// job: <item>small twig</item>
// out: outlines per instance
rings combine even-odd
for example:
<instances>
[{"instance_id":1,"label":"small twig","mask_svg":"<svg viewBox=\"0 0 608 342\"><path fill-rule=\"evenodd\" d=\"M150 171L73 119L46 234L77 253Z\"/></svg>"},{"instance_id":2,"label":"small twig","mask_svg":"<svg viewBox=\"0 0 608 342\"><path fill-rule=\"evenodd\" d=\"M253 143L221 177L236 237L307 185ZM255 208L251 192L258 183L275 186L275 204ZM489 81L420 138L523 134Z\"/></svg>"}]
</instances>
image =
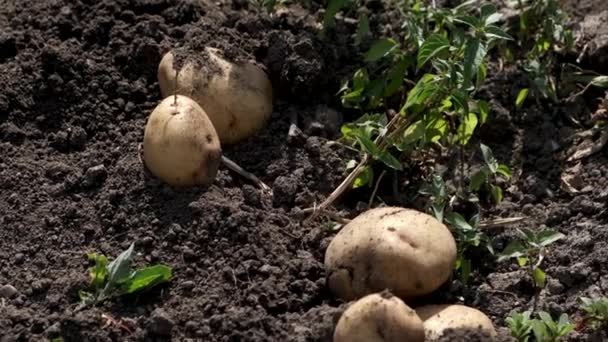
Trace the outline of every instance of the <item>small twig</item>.
<instances>
[{"instance_id":1,"label":"small twig","mask_svg":"<svg viewBox=\"0 0 608 342\"><path fill-rule=\"evenodd\" d=\"M583 47L581 52L577 58L576 61L577 64L580 64L588 49L588 43L585 43Z\"/></svg>"},{"instance_id":2,"label":"small twig","mask_svg":"<svg viewBox=\"0 0 608 342\"><path fill-rule=\"evenodd\" d=\"M237 173L243 177L251 181L263 190L269 193L273 193L272 192L271 188L253 174L245 170L233 161L227 157L223 155L221 159L224 165L229 169Z\"/></svg>"},{"instance_id":3,"label":"small twig","mask_svg":"<svg viewBox=\"0 0 608 342\"><path fill-rule=\"evenodd\" d=\"M376 182L375 186L369 200L368 205L368 209L371 208L374 199L378 190L380 183L382 179L386 173L386 170L383 170L378 179Z\"/></svg>"},{"instance_id":4,"label":"small twig","mask_svg":"<svg viewBox=\"0 0 608 342\"><path fill-rule=\"evenodd\" d=\"M321 209L317 207L312 207L314 208L308 208L301 211L302 214L314 214L315 212L323 214L327 216L333 220L339 223L344 224L351 222L351 220L340 216L337 214L331 211L325 209Z\"/></svg>"},{"instance_id":5,"label":"small twig","mask_svg":"<svg viewBox=\"0 0 608 342\"><path fill-rule=\"evenodd\" d=\"M104 328L110 326L110 325L114 325L128 333L131 334L133 333L130 328L125 325L119 321L110 316L110 315L104 313L100 315L102 316L101 317L105 319L106 321Z\"/></svg>"},{"instance_id":6,"label":"small twig","mask_svg":"<svg viewBox=\"0 0 608 342\"><path fill-rule=\"evenodd\" d=\"M479 228L486 228L484 229L499 227L505 225L516 223L520 222L526 219L526 217L512 217L510 218L502 218L486 221L479 224Z\"/></svg>"}]
</instances>

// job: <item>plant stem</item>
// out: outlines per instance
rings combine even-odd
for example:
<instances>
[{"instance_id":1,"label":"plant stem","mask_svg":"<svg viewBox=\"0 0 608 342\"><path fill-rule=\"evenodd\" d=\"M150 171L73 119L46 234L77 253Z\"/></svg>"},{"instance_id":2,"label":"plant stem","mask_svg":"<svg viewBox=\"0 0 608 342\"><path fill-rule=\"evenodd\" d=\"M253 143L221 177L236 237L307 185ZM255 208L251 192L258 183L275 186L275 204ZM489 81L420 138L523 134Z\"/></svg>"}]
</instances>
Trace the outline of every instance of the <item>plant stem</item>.
<instances>
[{"instance_id":1,"label":"plant stem","mask_svg":"<svg viewBox=\"0 0 608 342\"><path fill-rule=\"evenodd\" d=\"M233 161L223 155L221 159L223 164L229 169L254 183L264 191L272 194L272 189L257 177L253 174L245 170Z\"/></svg>"}]
</instances>

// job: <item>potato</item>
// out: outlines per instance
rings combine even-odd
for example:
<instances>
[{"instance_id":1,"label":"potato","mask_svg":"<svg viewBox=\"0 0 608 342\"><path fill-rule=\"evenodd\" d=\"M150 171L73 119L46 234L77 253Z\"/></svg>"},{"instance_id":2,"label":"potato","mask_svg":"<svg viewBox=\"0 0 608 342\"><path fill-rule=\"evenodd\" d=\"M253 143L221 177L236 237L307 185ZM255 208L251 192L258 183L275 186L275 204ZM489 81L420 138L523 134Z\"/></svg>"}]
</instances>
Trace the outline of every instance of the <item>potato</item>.
<instances>
[{"instance_id":1,"label":"potato","mask_svg":"<svg viewBox=\"0 0 608 342\"><path fill-rule=\"evenodd\" d=\"M222 57L218 49L206 48L202 55L187 59L182 63L178 76L177 89L175 85L176 71L174 67L175 54L171 51L165 54L160 63L158 70L158 78L162 96L167 97L175 93L184 95L192 98L205 110L214 125L222 144L235 144L256 134L267 124L273 109L273 91L271 83L265 72L260 68L252 63L244 62L238 64L230 62Z\"/></svg>"},{"instance_id":2,"label":"potato","mask_svg":"<svg viewBox=\"0 0 608 342\"><path fill-rule=\"evenodd\" d=\"M340 318L335 328L333 342L399 342L403 341L414 342L423 342L425 338L423 325L421 320L412 309L401 300L387 291L380 293L370 294L360 299L347 308Z\"/></svg>"},{"instance_id":3,"label":"potato","mask_svg":"<svg viewBox=\"0 0 608 342\"><path fill-rule=\"evenodd\" d=\"M161 101L149 116L145 129L143 148L144 162L149 171L163 181L173 186L209 185L213 182L220 164L222 154L219 139L213 125L204 110L193 100L185 96L178 95L168 97Z\"/></svg>"},{"instance_id":4,"label":"potato","mask_svg":"<svg viewBox=\"0 0 608 342\"><path fill-rule=\"evenodd\" d=\"M456 261L456 243L449 229L433 217L429 215L415 210L397 207L384 207L369 210L361 214L343 227L328 246L325 257L325 267L328 278L328 284L333 293L344 300L352 300L368 294L388 289L393 293L406 301L412 298L433 292L451 276Z\"/></svg>"},{"instance_id":5,"label":"potato","mask_svg":"<svg viewBox=\"0 0 608 342\"><path fill-rule=\"evenodd\" d=\"M485 333L494 338L497 334L492 322L485 314L478 310L467 306L454 304L450 305L430 305L422 306L416 309L417 314L423 321L424 328L427 339L439 339L446 329L469 330L475 330Z\"/></svg>"}]
</instances>

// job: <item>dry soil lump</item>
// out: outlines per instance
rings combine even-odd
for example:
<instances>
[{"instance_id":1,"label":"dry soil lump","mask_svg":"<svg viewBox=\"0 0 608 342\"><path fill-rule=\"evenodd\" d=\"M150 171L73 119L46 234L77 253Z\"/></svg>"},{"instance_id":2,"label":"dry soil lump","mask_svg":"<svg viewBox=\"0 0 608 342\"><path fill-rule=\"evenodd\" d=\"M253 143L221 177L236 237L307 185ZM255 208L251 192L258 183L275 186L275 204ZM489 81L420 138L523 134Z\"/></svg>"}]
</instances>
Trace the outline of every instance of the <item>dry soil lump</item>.
<instances>
[{"instance_id":1,"label":"dry soil lump","mask_svg":"<svg viewBox=\"0 0 608 342\"><path fill-rule=\"evenodd\" d=\"M387 289L399 297L405 300L431 293L443 284L452 274L456 258L456 243L449 229L435 218L425 213L411 209L396 207L383 207L368 210L359 215L341 229L328 246L325 257L325 267L329 287L335 295L345 300L354 300L371 293L379 292Z\"/></svg>"},{"instance_id":2,"label":"dry soil lump","mask_svg":"<svg viewBox=\"0 0 608 342\"><path fill-rule=\"evenodd\" d=\"M232 62L223 57L220 50L207 47L198 56L181 56L182 52L172 51L165 54L158 67L158 79L161 93L163 97L167 97L175 93L187 96L195 100L205 111L214 125L222 144L235 144L256 134L266 125L271 115L273 106L273 91L271 83L265 72L252 62Z\"/></svg>"}]
</instances>

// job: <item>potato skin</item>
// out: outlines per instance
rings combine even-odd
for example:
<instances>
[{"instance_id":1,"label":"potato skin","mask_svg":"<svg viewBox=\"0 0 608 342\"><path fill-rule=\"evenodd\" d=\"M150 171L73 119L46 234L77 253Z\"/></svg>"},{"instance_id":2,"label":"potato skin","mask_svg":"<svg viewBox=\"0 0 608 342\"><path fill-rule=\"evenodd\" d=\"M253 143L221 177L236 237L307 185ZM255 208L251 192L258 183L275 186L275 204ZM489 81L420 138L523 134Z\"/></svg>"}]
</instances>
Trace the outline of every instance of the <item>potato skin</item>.
<instances>
[{"instance_id":1,"label":"potato skin","mask_svg":"<svg viewBox=\"0 0 608 342\"><path fill-rule=\"evenodd\" d=\"M425 338L422 321L413 310L397 297L387 291L368 295L350 305L341 316L335 328L333 342L399 342L403 341L414 342L423 342Z\"/></svg>"},{"instance_id":2,"label":"potato skin","mask_svg":"<svg viewBox=\"0 0 608 342\"><path fill-rule=\"evenodd\" d=\"M439 339L446 329L455 329L478 330L486 333L493 337L497 335L496 331L491 320L482 312L476 309L462 305L452 304L447 304L443 305L427 305L416 308L416 312L423 321L425 332L427 339Z\"/></svg>"},{"instance_id":3,"label":"potato skin","mask_svg":"<svg viewBox=\"0 0 608 342\"><path fill-rule=\"evenodd\" d=\"M144 161L149 171L157 177L170 185L180 187L198 185L210 185L214 180L221 161L221 146L215 130L210 120L203 109L193 100L185 96L178 95L176 100L174 96L168 97L161 101L149 116L144 133Z\"/></svg>"},{"instance_id":4,"label":"potato skin","mask_svg":"<svg viewBox=\"0 0 608 342\"><path fill-rule=\"evenodd\" d=\"M158 76L160 90L163 97L168 97L175 92L192 98L203 108L213 123L222 144L236 144L258 133L267 123L272 113L273 107L273 89L269 79L263 70L251 63L242 63L236 64L225 60L217 49L206 48L207 59L206 64L199 66L191 61L186 61L179 72L177 88L175 90L175 82L176 72L173 68L174 55L171 51L165 54L159 65Z\"/></svg>"},{"instance_id":5,"label":"potato skin","mask_svg":"<svg viewBox=\"0 0 608 342\"><path fill-rule=\"evenodd\" d=\"M352 300L368 294L388 289L402 299L406 300L433 292L447 280L452 273L456 258L456 243L448 228L430 215L411 209L396 207L384 207L369 210L361 214L343 227L328 246L325 257L325 267L329 286L333 293L344 300Z\"/></svg>"}]
</instances>

